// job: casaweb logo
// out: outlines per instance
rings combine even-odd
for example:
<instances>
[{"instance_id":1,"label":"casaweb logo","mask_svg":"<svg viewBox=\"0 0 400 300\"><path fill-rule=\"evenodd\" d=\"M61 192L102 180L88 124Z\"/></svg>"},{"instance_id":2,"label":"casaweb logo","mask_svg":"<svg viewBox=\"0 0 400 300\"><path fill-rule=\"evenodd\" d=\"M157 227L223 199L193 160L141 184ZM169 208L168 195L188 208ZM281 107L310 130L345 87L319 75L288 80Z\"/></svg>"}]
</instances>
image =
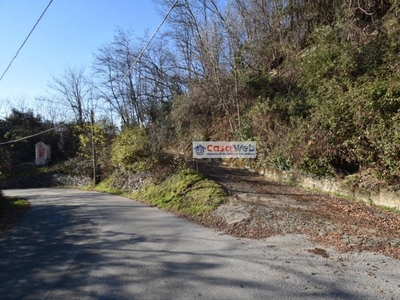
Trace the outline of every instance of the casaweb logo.
<instances>
[{"instance_id":1,"label":"casaweb logo","mask_svg":"<svg viewBox=\"0 0 400 300\"><path fill-rule=\"evenodd\" d=\"M250 144L248 145L240 144L238 145L234 144L233 146L236 152L255 152L256 150L256 149L255 145Z\"/></svg>"},{"instance_id":2,"label":"casaweb logo","mask_svg":"<svg viewBox=\"0 0 400 300\"><path fill-rule=\"evenodd\" d=\"M203 155L206 149L207 148L202 145L196 145L198 146L194 147L194 149L197 155Z\"/></svg>"},{"instance_id":3,"label":"casaweb logo","mask_svg":"<svg viewBox=\"0 0 400 300\"><path fill-rule=\"evenodd\" d=\"M246 145L242 144L224 145L217 145L209 144L206 149L207 149L208 152L253 152L256 150L255 146L251 145L252 144Z\"/></svg>"},{"instance_id":4,"label":"casaweb logo","mask_svg":"<svg viewBox=\"0 0 400 300\"><path fill-rule=\"evenodd\" d=\"M256 158L256 142L250 141L251 142L231 141L225 141L227 142L217 141L214 142L210 141L206 141L202 142L193 142L193 158L224 158L222 157L230 158Z\"/></svg>"}]
</instances>

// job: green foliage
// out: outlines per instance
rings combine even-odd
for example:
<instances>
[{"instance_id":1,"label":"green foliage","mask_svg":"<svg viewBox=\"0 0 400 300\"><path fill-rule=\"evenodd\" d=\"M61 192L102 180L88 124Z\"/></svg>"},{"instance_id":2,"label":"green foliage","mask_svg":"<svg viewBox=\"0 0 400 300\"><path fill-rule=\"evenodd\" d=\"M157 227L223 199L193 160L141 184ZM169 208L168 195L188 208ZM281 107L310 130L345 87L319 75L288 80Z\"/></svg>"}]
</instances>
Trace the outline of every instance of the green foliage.
<instances>
[{"instance_id":1,"label":"green foliage","mask_svg":"<svg viewBox=\"0 0 400 300\"><path fill-rule=\"evenodd\" d=\"M200 174L192 170L185 169L171 175L166 179L157 184L148 184L144 186L137 192L133 194L134 197L152 205L186 214L194 215L198 216L212 212L217 207L226 201L226 193L218 184L205 178Z\"/></svg>"},{"instance_id":2,"label":"green foliage","mask_svg":"<svg viewBox=\"0 0 400 300\"><path fill-rule=\"evenodd\" d=\"M341 26L325 26L316 29L309 39L309 45L301 60L301 68L300 85L305 95L310 108L309 117L305 119L306 125L302 127L307 129L312 145L305 154L305 160L298 161L298 167L315 176L330 175L328 163L331 157L337 157L343 161L379 169L384 173L394 175L400 171L398 162L399 148L394 128L398 127L397 113L400 108L400 92L399 76L391 66L400 58L388 43L389 38L384 35L360 45L352 44L340 38ZM316 161L313 157L319 157Z\"/></svg>"},{"instance_id":3,"label":"green foliage","mask_svg":"<svg viewBox=\"0 0 400 300\"><path fill-rule=\"evenodd\" d=\"M310 112L315 123L322 129L329 129L336 128L342 121L343 114L349 112L349 107L352 101L346 97L346 93L349 89L354 79L352 74L354 69L353 50L349 43L340 39L338 34L339 28L327 26L323 26L315 30L310 38L311 45L306 49L300 62L301 70L301 75L299 79L300 85L306 96L306 100L310 108Z\"/></svg>"},{"instance_id":4,"label":"green foliage","mask_svg":"<svg viewBox=\"0 0 400 300\"><path fill-rule=\"evenodd\" d=\"M253 140L254 136L254 135L251 124L252 120L251 119L248 115L243 116L240 121L240 126L237 127L234 134L235 140L244 141L249 140Z\"/></svg>"},{"instance_id":5,"label":"green foliage","mask_svg":"<svg viewBox=\"0 0 400 300\"><path fill-rule=\"evenodd\" d=\"M84 124L76 128L79 133L80 149L79 155L87 159L91 159L93 155L92 152L93 151L92 147L96 147L95 148L97 155L103 154L102 151L105 147L105 139L106 141L105 132L105 128L97 124Z\"/></svg>"},{"instance_id":6,"label":"green foliage","mask_svg":"<svg viewBox=\"0 0 400 300\"><path fill-rule=\"evenodd\" d=\"M283 154L278 153L276 154L271 153L268 157L269 162L271 166L278 170L283 171L287 171L291 169L293 164L290 158Z\"/></svg>"},{"instance_id":7,"label":"green foliage","mask_svg":"<svg viewBox=\"0 0 400 300\"><path fill-rule=\"evenodd\" d=\"M332 169L328 162L317 159L307 158L299 164L298 168L304 172L306 174L316 178L331 177L333 176Z\"/></svg>"},{"instance_id":8,"label":"green foliage","mask_svg":"<svg viewBox=\"0 0 400 300\"><path fill-rule=\"evenodd\" d=\"M118 180L112 175L105 180L101 182L93 188L97 191L98 191L115 195L126 195L126 192L115 188L113 186L113 181Z\"/></svg>"},{"instance_id":9,"label":"green foliage","mask_svg":"<svg viewBox=\"0 0 400 300\"><path fill-rule=\"evenodd\" d=\"M4 202L4 196L2 190L0 190L0 204L3 200ZM1 178L0 180L0 187L1 185Z\"/></svg>"},{"instance_id":10,"label":"green foliage","mask_svg":"<svg viewBox=\"0 0 400 300\"><path fill-rule=\"evenodd\" d=\"M52 126L49 123L44 121L39 115L35 115L32 111L23 112L13 108L11 112L4 120L0 120L0 142L4 142L16 140L29 136L48 129ZM49 133L42 136L33 137L29 139L25 139L17 142L6 144L1 146L0 151L2 158L2 163L10 164L30 161L34 161L35 157L34 154L35 144L41 140L46 141L51 139L52 133Z\"/></svg>"},{"instance_id":11,"label":"green foliage","mask_svg":"<svg viewBox=\"0 0 400 300\"><path fill-rule=\"evenodd\" d=\"M73 133L75 124L56 124L44 119L39 115L35 115L32 111L23 112L13 108L11 112L4 120L0 120L0 142L10 142L15 140L19 141L0 146L0 164L6 168L19 163L29 162L33 162L35 158L35 144L41 141L52 146L52 161L57 161L76 156L78 142ZM56 130L50 130L56 126ZM38 135L39 132L43 134Z\"/></svg>"},{"instance_id":12,"label":"green foliage","mask_svg":"<svg viewBox=\"0 0 400 300\"><path fill-rule=\"evenodd\" d=\"M0 192L0 216L4 214L8 214L12 215L16 210L25 210L30 207L29 206L29 202L26 200L18 198L12 198L4 197Z\"/></svg>"},{"instance_id":13,"label":"green foliage","mask_svg":"<svg viewBox=\"0 0 400 300\"><path fill-rule=\"evenodd\" d=\"M77 154L81 157L92 162L93 167L93 158L96 161L97 175L105 177L112 172L112 167L110 161L111 144L116 135L116 127L107 120L106 119L102 119L93 124L87 123L75 127L75 131L79 139L79 150Z\"/></svg>"},{"instance_id":14,"label":"green foliage","mask_svg":"<svg viewBox=\"0 0 400 300\"><path fill-rule=\"evenodd\" d=\"M236 18L243 22L242 32L251 32L258 40L250 38L231 52L235 54L231 62L233 68L227 77L219 76L215 86L200 75L188 85L189 93L180 96L174 104L172 111L177 136L186 138L186 145L194 137L207 140L217 137L255 139L258 144L258 162L282 170L298 169L318 178L335 174L351 174L360 170L374 169L373 174L394 182L400 178L400 44L400 29L398 15L398 1L370 1L345 3L341 1L282 1L272 11L268 6L269 2L257 1L248 6L245 11L238 7ZM238 112L231 112L239 98ZM232 86L237 94L225 92ZM232 130L232 135L222 135L227 130Z\"/></svg>"},{"instance_id":15,"label":"green foliage","mask_svg":"<svg viewBox=\"0 0 400 300\"><path fill-rule=\"evenodd\" d=\"M0 188L1 186L2 180L4 179L4 175L2 171L2 167L3 168L0 164ZM0 191L0 198L1 196L1 189Z\"/></svg>"},{"instance_id":16,"label":"green foliage","mask_svg":"<svg viewBox=\"0 0 400 300\"><path fill-rule=\"evenodd\" d=\"M68 160L62 163L49 167L49 171L57 173L75 175L80 176L84 175L90 177L92 176L93 172L93 165L91 160L85 159L81 157L76 157ZM35 170L41 170L36 168L35 168Z\"/></svg>"},{"instance_id":17,"label":"green foliage","mask_svg":"<svg viewBox=\"0 0 400 300\"><path fill-rule=\"evenodd\" d=\"M75 123L66 123L59 127L59 128L56 132L56 137L52 145L52 157L56 159L58 157L60 161L74 158L78 156L80 150L79 133L78 131L79 127L77 127ZM55 151L58 150L59 154L56 155Z\"/></svg>"},{"instance_id":18,"label":"green foliage","mask_svg":"<svg viewBox=\"0 0 400 300\"><path fill-rule=\"evenodd\" d=\"M126 127L115 139L112 145L111 154L111 161L118 167L126 168L133 171L142 171L149 168L157 161L159 153L158 149L154 147L154 146L145 128L137 127Z\"/></svg>"},{"instance_id":19,"label":"green foliage","mask_svg":"<svg viewBox=\"0 0 400 300\"><path fill-rule=\"evenodd\" d=\"M294 90L292 80L287 80L284 76L260 74L259 78L254 77L249 83L258 100L249 111L248 116L251 120L250 131L255 133L255 138L259 143L259 161L281 170L297 168L308 174L317 177L332 176L335 165L332 161L347 162L343 166L351 168L343 172L351 173L359 167L375 169L379 175L387 180L394 180L400 176L400 142L398 133L400 128L400 77L398 73L400 57L399 30L390 27L390 34L384 32L358 43L353 40L343 38L348 25L338 22L332 25L316 26L308 36L306 47L292 63L298 75L295 79L299 86Z\"/></svg>"}]
</instances>

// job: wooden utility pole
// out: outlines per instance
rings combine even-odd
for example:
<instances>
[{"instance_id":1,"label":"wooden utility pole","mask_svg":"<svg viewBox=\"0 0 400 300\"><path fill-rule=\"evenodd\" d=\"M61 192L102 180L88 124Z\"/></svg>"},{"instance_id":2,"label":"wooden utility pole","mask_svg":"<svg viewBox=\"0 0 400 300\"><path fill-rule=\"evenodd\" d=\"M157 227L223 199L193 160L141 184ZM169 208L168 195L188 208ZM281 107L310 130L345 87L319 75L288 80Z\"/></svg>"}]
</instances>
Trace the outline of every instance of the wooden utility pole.
<instances>
[{"instance_id":1,"label":"wooden utility pole","mask_svg":"<svg viewBox=\"0 0 400 300\"><path fill-rule=\"evenodd\" d=\"M96 167L97 163L96 156L95 142L94 137L94 112L92 108L91 113L91 134L92 152L93 170L93 184L97 184L97 176Z\"/></svg>"}]
</instances>

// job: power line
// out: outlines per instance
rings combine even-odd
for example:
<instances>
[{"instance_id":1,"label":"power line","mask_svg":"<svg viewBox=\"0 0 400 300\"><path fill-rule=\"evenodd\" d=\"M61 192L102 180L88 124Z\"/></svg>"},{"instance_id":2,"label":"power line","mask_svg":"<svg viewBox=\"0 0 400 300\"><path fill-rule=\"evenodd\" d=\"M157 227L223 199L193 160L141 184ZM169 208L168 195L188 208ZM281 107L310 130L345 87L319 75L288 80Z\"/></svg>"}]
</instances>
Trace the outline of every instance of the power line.
<instances>
[{"instance_id":1,"label":"power line","mask_svg":"<svg viewBox=\"0 0 400 300\"><path fill-rule=\"evenodd\" d=\"M45 9L29 33L20 47L13 58L12 59L7 67L0 78L0 82L2 80L6 73L7 73L13 62L17 57L21 49L22 49L32 33L35 29L38 24L42 18L53 1L54 0L50 0L50 1Z\"/></svg>"},{"instance_id":2,"label":"power line","mask_svg":"<svg viewBox=\"0 0 400 300\"><path fill-rule=\"evenodd\" d=\"M52 128L38 133L28 136L27 136L14 140L0 143L0 146L3 145L9 144L22 141L28 139L45 133L56 129L58 127L54 127Z\"/></svg>"},{"instance_id":3,"label":"power line","mask_svg":"<svg viewBox=\"0 0 400 300\"><path fill-rule=\"evenodd\" d=\"M131 67L125 74L118 84L120 85L124 79L128 76L129 72L133 69L136 64L148 47L162 26L168 17L171 12L177 4L179 0L176 0L166 14L161 22L152 36L146 44L136 59ZM0 82L10 67L15 58L17 57L19 52L23 47L29 37L47 10L53 1L54 0L51 0L34 26L21 46L7 68L4 72L0 79ZM0 144L1 145L9 144L17 142L31 138L45 133L56 129L56 127L28 136L24 137L14 140L1 143Z\"/></svg>"},{"instance_id":4,"label":"power line","mask_svg":"<svg viewBox=\"0 0 400 300\"><path fill-rule=\"evenodd\" d=\"M125 74L118 84L120 87L120 85L129 74L135 66L154 38L166 20L171 12L177 4L179 0L176 0L170 8L159 25L156 30L151 37L142 50L136 58L132 65Z\"/></svg>"}]
</instances>

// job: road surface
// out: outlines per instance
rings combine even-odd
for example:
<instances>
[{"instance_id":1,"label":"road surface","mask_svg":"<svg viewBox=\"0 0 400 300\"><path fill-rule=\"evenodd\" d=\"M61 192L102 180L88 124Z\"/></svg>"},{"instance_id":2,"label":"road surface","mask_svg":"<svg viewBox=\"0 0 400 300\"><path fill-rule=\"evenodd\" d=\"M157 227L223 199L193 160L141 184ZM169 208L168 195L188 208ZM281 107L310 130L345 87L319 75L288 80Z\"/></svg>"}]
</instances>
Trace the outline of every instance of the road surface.
<instances>
[{"instance_id":1,"label":"road surface","mask_svg":"<svg viewBox=\"0 0 400 300\"><path fill-rule=\"evenodd\" d=\"M15 227L0 239L0 299L220 299L400 299L400 261L374 253L347 253L341 254L306 241L303 236L279 236L258 241L234 238L189 222L168 213L122 197L100 193L66 189L5 190L5 195L25 197L31 202L31 209Z\"/></svg>"}]
</instances>

